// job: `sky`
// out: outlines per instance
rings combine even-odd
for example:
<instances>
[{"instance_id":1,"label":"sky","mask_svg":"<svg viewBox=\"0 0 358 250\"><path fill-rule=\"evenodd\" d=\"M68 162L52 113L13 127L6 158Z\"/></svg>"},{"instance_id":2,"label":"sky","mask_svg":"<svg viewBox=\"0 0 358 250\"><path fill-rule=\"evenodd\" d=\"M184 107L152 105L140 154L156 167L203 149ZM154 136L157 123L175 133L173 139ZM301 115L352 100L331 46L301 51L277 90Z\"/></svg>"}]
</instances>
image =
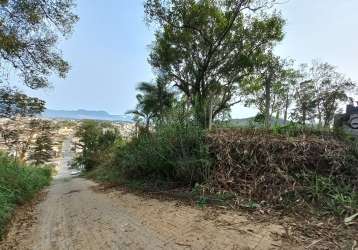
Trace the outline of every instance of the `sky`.
<instances>
[{"instance_id":1,"label":"sky","mask_svg":"<svg viewBox=\"0 0 358 250\"><path fill-rule=\"evenodd\" d=\"M52 87L48 89L32 91L25 88L23 90L30 95L39 97L45 100L48 108L70 110L82 109L93 110L104 110L112 114L122 114L135 107L136 101L135 97L136 93L135 88L139 82L153 80L153 74L150 66L147 61L149 50L149 46L153 40L153 30L144 23L143 0L106 0L104 5L103 0L77 0L77 7L75 11L80 18L71 37L61 41L59 46L63 53L65 59L69 61L72 67L66 79L51 77ZM287 23L285 28L286 38L276 47L276 53L282 57L294 59L297 64L308 63L314 59L319 59L338 67L338 70L354 80L358 80L358 0L282 0L283 3L277 6ZM233 107L232 118L243 118L252 116L256 114L256 109L239 106Z\"/></svg>"}]
</instances>

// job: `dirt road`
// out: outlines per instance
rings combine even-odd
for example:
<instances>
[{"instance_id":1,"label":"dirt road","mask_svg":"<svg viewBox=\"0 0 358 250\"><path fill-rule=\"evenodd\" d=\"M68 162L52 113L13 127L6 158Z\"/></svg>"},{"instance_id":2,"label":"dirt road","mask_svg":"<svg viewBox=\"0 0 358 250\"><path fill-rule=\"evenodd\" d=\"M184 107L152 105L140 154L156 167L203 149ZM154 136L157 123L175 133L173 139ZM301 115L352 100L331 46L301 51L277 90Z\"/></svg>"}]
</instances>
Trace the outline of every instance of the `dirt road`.
<instances>
[{"instance_id":1,"label":"dirt road","mask_svg":"<svg viewBox=\"0 0 358 250\"><path fill-rule=\"evenodd\" d=\"M59 174L49 189L46 198L31 211L33 220L18 219L11 228L7 238L0 248L5 249L31 249L35 250L78 249L182 249L282 249L282 243L279 236L285 231L278 225L249 222L245 216L234 212L218 213L210 209L201 209L180 204L176 202L162 201L140 197L129 193L113 190L109 192L102 192L96 191L96 184L88 180L72 177L68 168L68 163L72 156L70 149L70 139L64 142L63 160Z\"/></svg>"}]
</instances>

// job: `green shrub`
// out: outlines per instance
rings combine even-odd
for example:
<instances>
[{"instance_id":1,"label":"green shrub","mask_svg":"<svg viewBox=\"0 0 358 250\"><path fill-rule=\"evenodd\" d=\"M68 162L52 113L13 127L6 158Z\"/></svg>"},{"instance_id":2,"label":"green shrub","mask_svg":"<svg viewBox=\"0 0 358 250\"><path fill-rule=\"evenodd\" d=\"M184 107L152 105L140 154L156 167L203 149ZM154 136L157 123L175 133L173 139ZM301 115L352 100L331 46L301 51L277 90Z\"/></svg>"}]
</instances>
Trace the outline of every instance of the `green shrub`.
<instances>
[{"instance_id":1,"label":"green shrub","mask_svg":"<svg viewBox=\"0 0 358 250\"><path fill-rule=\"evenodd\" d=\"M134 178L157 179L157 178L189 185L206 180L209 176L210 162L208 151L205 142L205 132L196 126L190 123L167 123L158 127L155 132L142 133L138 138L134 139L117 151L117 161L122 173L125 178Z\"/></svg>"},{"instance_id":2,"label":"green shrub","mask_svg":"<svg viewBox=\"0 0 358 250\"><path fill-rule=\"evenodd\" d=\"M304 135L307 136L317 136L325 138L335 138L339 137L334 134L333 134L331 130L326 128L317 128L312 126L308 126L292 122L291 122L286 125L275 125L268 131L273 133L273 134L286 136L291 137L296 137Z\"/></svg>"},{"instance_id":3,"label":"green shrub","mask_svg":"<svg viewBox=\"0 0 358 250\"><path fill-rule=\"evenodd\" d=\"M114 184L119 182L121 178L121 175L119 169L113 165L112 164L112 158L109 158L109 161L106 162L97 167L92 170L85 173L85 176L90 179L103 183L112 183Z\"/></svg>"},{"instance_id":4,"label":"green shrub","mask_svg":"<svg viewBox=\"0 0 358 250\"><path fill-rule=\"evenodd\" d=\"M193 118L192 112L183 105L179 104L168 113L161 120L157 122L157 126L151 132L147 131L142 131L139 136L117 150L116 155L116 162L119 167L124 178L131 178L148 180L153 179L163 181L172 182L183 185L192 185L198 182L206 181L210 173L210 159L207 145L206 144L206 131L200 128Z\"/></svg>"},{"instance_id":5,"label":"green shrub","mask_svg":"<svg viewBox=\"0 0 358 250\"><path fill-rule=\"evenodd\" d=\"M29 166L21 164L15 160L3 153L0 153L0 238L4 231L7 223L11 217L14 210L17 205L20 205L33 198L35 194L50 183L52 171L49 167L41 167Z\"/></svg>"},{"instance_id":6,"label":"green shrub","mask_svg":"<svg viewBox=\"0 0 358 250\"><path fill-rule=\"evenodd\" d=\"M81 154L77 155L74 160L72 165L75 167L84 167L85 171L90 171L101 166L111 160L112 156L111 155L116 144L121 144L122 140L119 133L117 129L110 124L93 121L84 121L75 135L81 140L78 145L82 150Z\"/></svg>"}]
</instances>

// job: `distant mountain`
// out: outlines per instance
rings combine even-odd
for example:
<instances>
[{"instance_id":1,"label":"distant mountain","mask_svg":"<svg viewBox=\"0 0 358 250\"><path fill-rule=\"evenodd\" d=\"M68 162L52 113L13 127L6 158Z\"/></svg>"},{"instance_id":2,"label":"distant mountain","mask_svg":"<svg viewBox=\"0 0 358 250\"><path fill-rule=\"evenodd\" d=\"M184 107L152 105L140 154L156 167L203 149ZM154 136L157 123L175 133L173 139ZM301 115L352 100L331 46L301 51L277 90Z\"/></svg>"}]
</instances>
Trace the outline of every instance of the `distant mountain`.
<instances>
[{"instance_id":1,"label":"distant mountain","mask_svg":"<svg viewBox=\"0 0 358 250\"><path fill-rule=\"evenodd\" d=\"M58 110L46 109L41 115L42 117L47 118L54 119L75 120L91 120L112 121L127 122L131 122L133 121L131 116L129 115L112 115L108 113L105 111L93 111L85 110L81 109L72 111L62 110Z\"/></svg>"}]
</instances>

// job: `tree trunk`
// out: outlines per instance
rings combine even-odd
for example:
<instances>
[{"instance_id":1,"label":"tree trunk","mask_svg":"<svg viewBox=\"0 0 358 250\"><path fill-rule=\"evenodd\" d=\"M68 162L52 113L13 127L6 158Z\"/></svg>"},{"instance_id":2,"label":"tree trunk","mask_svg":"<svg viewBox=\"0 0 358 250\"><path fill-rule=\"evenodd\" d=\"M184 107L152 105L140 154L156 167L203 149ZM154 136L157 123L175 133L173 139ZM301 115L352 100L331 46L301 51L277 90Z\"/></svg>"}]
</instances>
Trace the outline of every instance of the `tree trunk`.
<instances>
[{"instance_id":1,"label":"tree trunk","mask_svg":"<svg viewBox=\"0 0 358 250\"><path fill-rule=\"evenodd\" d=\"M271 74L270 76L265 82L265 117L265 127L268 128L270 127L271 123L270 111L271 103Z\"/></svg>"},{"instance_id":2,"label":"tree trunk","mask_svg":"<svg viewBox=\"0 0 358 250\"><path fill-rule=\"evenodd\" d=\"M278 110L276 113L275 124L277 126L282 124L279 124L280 113Z\"/></svg>"},{"instance_id":3,"label":"tree trunk","mask_svg":"<svg viewBox=\"0 0 358 250\"><path fill-rule=\"evenodd\" d=\"M201 128L205 129L209 129L211 125L212 118L210 118L210 114L212 113L210 110L210 105L208 105L208 102L202 97L196 97L198 98L194 98L193 103L195 118Z\"/></svg>"},{"instance_id":4,"label":"tree trunk","mask_svg":"<svg viewBox=\"0 0 358 250\"><path fill-rule=\"evenodd\" d=\"M284 122L285 126L287 124L288 116L289 99L289 97L287 94L285 103L284 118Z\"/></svg>"},{"instance_id":5,"label":"tree trunk","mask_svg":"<svg viewBox=\"0 0 358 250\"><path fill-rule=\"evenodd\" d=\"M306 107L304 104L302 107L302 124L305 125L306 123L307 117L306 110L307 112Z\"/></svg>"},{"instance_id":6,"label":"tree trunk","mask_svg":"<svg viewBox=\"0 0 358 250\"><path fill-rule=\"evenodd\" d=\"M317 109L318 113L318 127L321 128L322 128L322 113L320 108L319 105Z\"/></svg>"},{"instance_id":7,"label":"tree trunk","mask_svg":"<svg viewBox=\"0 0 358 250\"><path fill-rule=\"evenodd\" d=\"M210 130L212 129L213 115L213 109L212 98L210 98L209 103L209 108L208 112L209 110L208 115L209 116L208 119L209 117L208 122L208 129Z\"/></svg>"},{"instance_id":8,"label":"tree trunk","mask_svg":"<svg viewBox=\"0 0 358 250\"><path fill-rule=\"evenodd\" d=\"M146 130L149 131L150 123L150 119L148 116L146 119Z\"/></svg>"},{"instance_id":9,"label":"tree trunk","mask_svg":"<svg viewBox=\"0 0 358 250\"><path fill-rule=\"evenodd\" d=\"M139 136L139 124L137 121L135 124L135 133L137 139Z\"/></svg>"}]
</instances>

